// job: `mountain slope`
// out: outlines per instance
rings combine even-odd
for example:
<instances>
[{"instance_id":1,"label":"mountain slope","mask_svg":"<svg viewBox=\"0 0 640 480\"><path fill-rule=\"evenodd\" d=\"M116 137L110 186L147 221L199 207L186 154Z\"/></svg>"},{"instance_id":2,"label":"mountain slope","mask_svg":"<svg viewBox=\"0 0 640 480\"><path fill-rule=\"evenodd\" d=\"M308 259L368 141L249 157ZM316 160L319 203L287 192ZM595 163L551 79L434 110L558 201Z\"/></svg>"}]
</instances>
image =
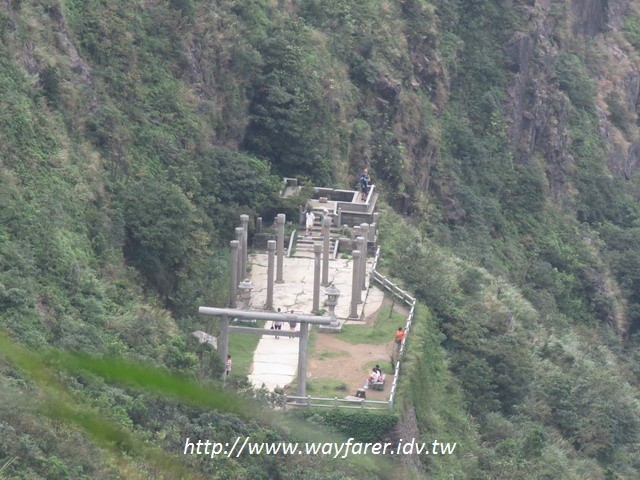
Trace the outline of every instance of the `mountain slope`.
<instances>
[{"instance_id":1,"label":"mountain slope","mask_svg":"<svg viewBox=\"0 0 640 480\"><path fill-rule=\"evenodd\" d=\"M466 453L449 460L413 459L417 469L445 478L638 478L640 255L637 103L640 90L640 5L637 1L431 0L365 0L237 1L7 0L0 2L0 311L2 328L13 340L35 348L44 346L138 359L213 382L220 367L213 354L199 351L188 332L202 326L194 311L198 304L224 305L228 281L227 247L240 214L262 215L267 221L284 208L292 219L296 206L277 203L280 176L294 176L329 185L350 187L366 164L389 206L382 229L383 258L389 273L403 280L424 304L404 388L401 427L426 439L457 435ZM62 374L74 394L126 428L137 428L172 452L179 434L228 420L210 418L92 378L73 379ZM82 435L47 420L43 431L31 427L39 413L3 411L2 428L16 437L14 444L34 446L27 454L2 446L0 463L17 456L29 459L8 466L9 476L69 478L118 476L112 451L96 454L103 462L93 470L53 439L44 446L30 439ZM36 388L6 360L2 365L2 384L10 406ZM220 467L254 478L263 465L257 460ZM271 474L286 477L296 470L269 464ZM323 463L319 478L331 478L332 467ZM140 479L154 475L140 459Z\"/></svg>"}]
</instances>

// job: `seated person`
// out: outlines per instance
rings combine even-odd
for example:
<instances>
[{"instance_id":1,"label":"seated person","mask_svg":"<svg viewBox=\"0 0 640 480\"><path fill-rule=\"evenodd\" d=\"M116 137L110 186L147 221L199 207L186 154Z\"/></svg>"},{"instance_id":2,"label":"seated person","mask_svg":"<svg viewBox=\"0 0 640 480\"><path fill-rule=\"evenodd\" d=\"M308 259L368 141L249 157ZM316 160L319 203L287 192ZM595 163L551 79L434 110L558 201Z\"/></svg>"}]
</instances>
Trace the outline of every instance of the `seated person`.
<instances>
[{"instance_id":1,"label":"seated person","mask_svg":"<svg viewBox=\"0 0 640 480\"><path fill-rule=\"evenodd\" d=\"M364 389L367 389L376 382L379 381L381 375L378 370L377 372L374 368L371 373L367 380L365 382Z\"/></svg>"},{"instance_id":2,"label":"seated person","mask_svg":"<svg viewBox=\"0 0 640 480\"><path fill-rule=\"evenodd\" d=\"M385 376L382 372L379 366L379 365L376 364L372 371L378 373L378 379L372 383L373 388L376 389L376 385L375 384L376 382L380 382L384 385ZM379 390L383 390L383 385L379 385Z\"/></svg>"}]
</instances>

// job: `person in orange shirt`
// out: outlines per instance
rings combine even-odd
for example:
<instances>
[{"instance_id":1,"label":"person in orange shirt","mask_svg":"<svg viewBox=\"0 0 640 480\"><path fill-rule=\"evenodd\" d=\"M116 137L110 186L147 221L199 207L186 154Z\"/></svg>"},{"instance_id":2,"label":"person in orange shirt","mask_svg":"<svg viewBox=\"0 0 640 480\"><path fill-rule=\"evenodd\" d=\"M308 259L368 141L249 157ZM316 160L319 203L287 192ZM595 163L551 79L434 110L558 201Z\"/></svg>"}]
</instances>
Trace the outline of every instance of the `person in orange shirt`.
<instances>
[{"instance_id":1,"label":"person in orange shirt","mask_svg":"<svg viewBox=\"0 0 640 480\"><path fill-rule=\"evenodd\" d=\"M406 334L404 328L400 327L399 327L395 334L395 341L397 348L398 352L400 350L401 346Z\"/></svg>"}]
</instances>

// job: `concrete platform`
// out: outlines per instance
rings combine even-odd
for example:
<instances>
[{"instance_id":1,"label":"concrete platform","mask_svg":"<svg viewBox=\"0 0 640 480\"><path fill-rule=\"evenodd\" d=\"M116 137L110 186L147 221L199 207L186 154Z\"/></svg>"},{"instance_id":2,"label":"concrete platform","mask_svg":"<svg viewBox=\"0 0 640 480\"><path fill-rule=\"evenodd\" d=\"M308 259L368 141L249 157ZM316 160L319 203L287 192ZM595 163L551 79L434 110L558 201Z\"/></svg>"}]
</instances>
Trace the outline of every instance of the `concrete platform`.
<instances>
[{"instance_id":1,"label":"concrete platform","mask_svg":"<svg viewBox=\"0 0 640 480\"><path fill-rule=\"evenodd\" d=\"M267 389L272 390L277 387L284 387L292 383L297 373L299 339L286 337L290 326L286 323L282 327L282 333L278 339L272 336L263 336L260 340L254 354L252 373L248 377L255 387L260 388L263 384ZM284 258L283 271L284 283L274 284L274 309L281 308L283 313L292 312L303 314L312 314L313 294L314 259L300 258ZM336 310L336 316L343 324L349 316L351 293L352 259L336 259L329 262L329 279L341 293ZM267 277L267 253L256 253L249 256L251 268L250 278L254 286L251 302L251 309L263 310L266 303ZM369 287L368 277L366 282L367 290L362 291L363 304L358 306L358 314L370 315L381 307L385 293L374 286ZM326 286L320 286L320 309L324 308L326 297L324 293ZM373 259L368 259L367 274L372 266ZM297 324L296 331L301 327Z\"/></svg>"}]
</instances>

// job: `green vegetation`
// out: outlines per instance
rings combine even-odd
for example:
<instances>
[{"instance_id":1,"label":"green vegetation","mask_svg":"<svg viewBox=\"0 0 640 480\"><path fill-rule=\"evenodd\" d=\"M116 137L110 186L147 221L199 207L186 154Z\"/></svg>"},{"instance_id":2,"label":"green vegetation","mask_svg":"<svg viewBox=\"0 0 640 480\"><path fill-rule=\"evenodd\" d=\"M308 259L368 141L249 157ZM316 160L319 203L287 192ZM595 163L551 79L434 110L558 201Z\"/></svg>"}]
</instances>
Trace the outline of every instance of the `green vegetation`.
<instances>
[{"instance_id":1,"label":"green vegetation","mask_svg":"<svg viewBox=\"0 0 640 480\"><path fill-rule=\"evenodd\" d=\"M341 340L353 344L369 344L378 345L388 343L394 339L394 335L398 327L404 327L407 318L394 310L392 305L385 305L379 311L372 325L358 325L350 324L344 325L337 337Z\"/></svg>"},{"instance_id":2,"label":"green vegetation","mask_svg":"<svg viewBox=\"0 0 640 480\"><path fill-rule=\"evenodd\" d=\"M341 398L349 394L349 386L339 380L328 378L321 378L313 380L307 382L307 394L314 397L331 398L338 397L336 398ZM295 391L296 382L294 382L291 387L291 391Z\"/></svg>"},{"instance_id":3,"label":"green vegetation","mask_svg":"<svg viewBox=\"0 0 640 480\"><path fill-rule=\"evenodd\" d=\"M545 2L432 0L302 0L297 2L168 0L141 4L118 0L11 0L0 11L0 329L10 340L0 359L0 475L9 478L149 478L182 476L182 463L172 461L185 437L251 435L254 440L290 438L254 420L169 400L149 387L110 381L108 371L77 371L39 356L48 347L156 367L219 389L222 366L216 354L192 335L193 330L209 330L195 312L198 305L226 305L229 274L228 244L241 213L264 217L265 228L279 211L294 219L309 190L282 203L277 197L282 174L335 187L351 187L366 164L387 206L381 216L382 266L420 299L393 419L370 425L315 412L313 421L348 425L364 438L411 435L463 444L465 454L416 460L417 477L503 478L638 479L640 353L640 177L637 171L637 72L640 68L640 6L628 1L622 11L605 2ZM361 478L360 468L326 459L248 457L186 462L190 478ZM350 342L388 342L404 319L393 317L372 327L347 327L342 335ZM233 390L243 391L255 338L234 336ZM23 345L43 367L42 374L8 352Z\"/></svg>"},{"instance_id":4,"label":"green vegetation","mask_svg":"<svg viewBox=\"0 0 640 480\"><path fill-rule=\"evenodd\" d=\"M346 410L332 409L303 409L296 411L296 416L303 418L313 424L324 426L332 427L346 436L352 437L358 442L379 442L383 441L388 432L394 428L398 421L398 417L394 413L366 412L355 412Z\"/></svg>"},{"instance_id":5,"label":"green vegetation","mask_svg":"<svg viewBox=\"0 0 640 480\"><path fill-rule=\"evenodd\" d=\"M340 351L324 351L319 354L318 357L321 360L332 358L338 358L348 356L348 352L347 352L343 350L338 350Z\"/></svg>"},{"instance_id":6,"label":"green vegetation","mask_svg":"<svg viewBox=\"0 0 640 480\"><path fill-rule=\"evenodd\" d=\"M232 353L233 364L232 377L246 377L250 372L253 360L253 354L260 339L260 335L240 334L235 334L229 336L229 352ZM260 328L260 322L255 326Z\"/></svg>"}]
</instances>

